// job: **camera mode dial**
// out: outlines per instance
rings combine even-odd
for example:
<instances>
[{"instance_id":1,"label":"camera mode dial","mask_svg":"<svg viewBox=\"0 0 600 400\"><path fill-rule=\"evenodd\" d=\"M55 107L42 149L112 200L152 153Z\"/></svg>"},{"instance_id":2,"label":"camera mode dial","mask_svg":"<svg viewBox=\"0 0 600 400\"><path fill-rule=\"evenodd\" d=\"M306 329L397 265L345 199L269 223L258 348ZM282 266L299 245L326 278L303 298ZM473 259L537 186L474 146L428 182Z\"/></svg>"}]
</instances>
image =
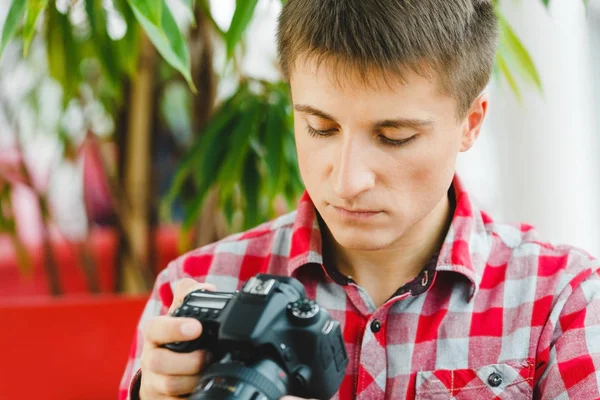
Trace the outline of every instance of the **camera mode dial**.
<instances>
[{"instance_id":1,"label":"camera mode dial","mask_svg":"<svg viewBox=\"0 0 600 400\"><path fill-rule=\"evenodd\" d=\"M320 309L318 304L314 300L305 298L289 303L287 307L293 318L293 320L298 322L303 325L307 325L314 322L318 315Z\"/></svg>"}]
</instances>

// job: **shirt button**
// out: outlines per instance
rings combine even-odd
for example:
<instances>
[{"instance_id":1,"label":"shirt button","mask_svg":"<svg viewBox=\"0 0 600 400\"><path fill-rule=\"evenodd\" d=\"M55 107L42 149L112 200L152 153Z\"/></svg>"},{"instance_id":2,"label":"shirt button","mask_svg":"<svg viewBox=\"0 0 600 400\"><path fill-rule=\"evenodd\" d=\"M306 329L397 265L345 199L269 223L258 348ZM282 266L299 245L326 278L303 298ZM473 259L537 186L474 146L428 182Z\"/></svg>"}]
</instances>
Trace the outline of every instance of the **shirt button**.
<instances>
[{"instance_id":1,"label":"shirt button","mask_svg":"<svg viewBox=\"0 0 600 400\"><path fill-rule=\"evenodd\" d=\"M373 333L376 333L380 331L381 329L381 325L380 321L376 320L375 320L371 323L370 328Z\"/></svg>"},{"instance_id":2,"label":"shirt button","mask_svg":"<svg viewBox=\"0 0 600 400\"><path fill-rule=\"evenodd\" d=\"M489 375L488 379L488 383L493 387L497 387L501 385L503 381L502 377L500 374L496 373L493 373Z\"/></svg>"}]
</instances>

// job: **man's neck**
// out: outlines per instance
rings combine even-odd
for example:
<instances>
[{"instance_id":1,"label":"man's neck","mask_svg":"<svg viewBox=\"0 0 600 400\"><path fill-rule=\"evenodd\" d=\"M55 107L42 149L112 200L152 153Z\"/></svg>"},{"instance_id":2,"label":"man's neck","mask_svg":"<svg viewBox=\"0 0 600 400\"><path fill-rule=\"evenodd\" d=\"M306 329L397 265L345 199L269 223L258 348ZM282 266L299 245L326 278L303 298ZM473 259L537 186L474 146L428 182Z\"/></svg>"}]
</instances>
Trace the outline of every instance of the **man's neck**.
<instances>
[{"instance_id":1,"label":"man's neck","mask_svg":"<svg viewBox=\"0 0 600 400\"><path fill-rule=\"evenodd\" d=\"M343 248L334 239L327 229L324 233L324 249L333 257L327 257L341 273L351 278L368 292L377 308L381 305L395 293L397 289L417 276L434 254L438 252L441 247L448 230L453 210L447 195L439 204L424 218L417 223L394 244L384 249L369 251L356 250Z\"/></svg>"}]
</instances>

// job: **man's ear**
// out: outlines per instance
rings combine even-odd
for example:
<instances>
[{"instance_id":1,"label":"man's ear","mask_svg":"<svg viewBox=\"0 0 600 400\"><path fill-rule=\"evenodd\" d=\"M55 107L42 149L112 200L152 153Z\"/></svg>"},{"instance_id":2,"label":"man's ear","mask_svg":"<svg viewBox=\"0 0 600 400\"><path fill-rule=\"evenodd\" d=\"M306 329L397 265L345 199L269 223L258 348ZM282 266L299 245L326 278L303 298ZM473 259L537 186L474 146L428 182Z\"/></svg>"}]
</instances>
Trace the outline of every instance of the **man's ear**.
<instances>
[{"instance_id":1,"label":"man's ear","mask_svg":"<svg viewBox=\"0 0 600 400\"><path fill-rule=\"evenodd\" d=\"M474 100L464 120L461 141L460 151L464 152L470 149L473 145L478 137L487 112L488 104L488 95L484 93Z\"/></svg>"}]
</instances>

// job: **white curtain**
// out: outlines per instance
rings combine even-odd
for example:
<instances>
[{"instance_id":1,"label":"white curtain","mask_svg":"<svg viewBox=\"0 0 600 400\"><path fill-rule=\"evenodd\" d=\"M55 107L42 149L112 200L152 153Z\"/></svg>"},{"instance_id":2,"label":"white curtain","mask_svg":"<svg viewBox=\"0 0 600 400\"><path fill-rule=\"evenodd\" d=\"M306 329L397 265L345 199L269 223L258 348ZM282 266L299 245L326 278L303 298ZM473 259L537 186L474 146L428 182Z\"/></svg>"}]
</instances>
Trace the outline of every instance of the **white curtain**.
<instances>
[{"instance_id":1,"label":"white curtain","mask_svg":"<svg viewBox=\"0 0 600 400\"><path fill-rule=\"evenodd\" d=\"M592 0L586 14L582 0L553 0L549 11L544 8L540 1L527 0L520 3L505 1L503 11L530 53L538 69L543 85L542 95L530 87L524 90L522 107L504 83L492 82L489 88L491 103L489 117L476 146L459 158L459 171L481 206L503 221L519 221L531 224L538 228L543 239L579 246L600 257L600 117L600 0Z\"/></svg>"}]
</instances>

